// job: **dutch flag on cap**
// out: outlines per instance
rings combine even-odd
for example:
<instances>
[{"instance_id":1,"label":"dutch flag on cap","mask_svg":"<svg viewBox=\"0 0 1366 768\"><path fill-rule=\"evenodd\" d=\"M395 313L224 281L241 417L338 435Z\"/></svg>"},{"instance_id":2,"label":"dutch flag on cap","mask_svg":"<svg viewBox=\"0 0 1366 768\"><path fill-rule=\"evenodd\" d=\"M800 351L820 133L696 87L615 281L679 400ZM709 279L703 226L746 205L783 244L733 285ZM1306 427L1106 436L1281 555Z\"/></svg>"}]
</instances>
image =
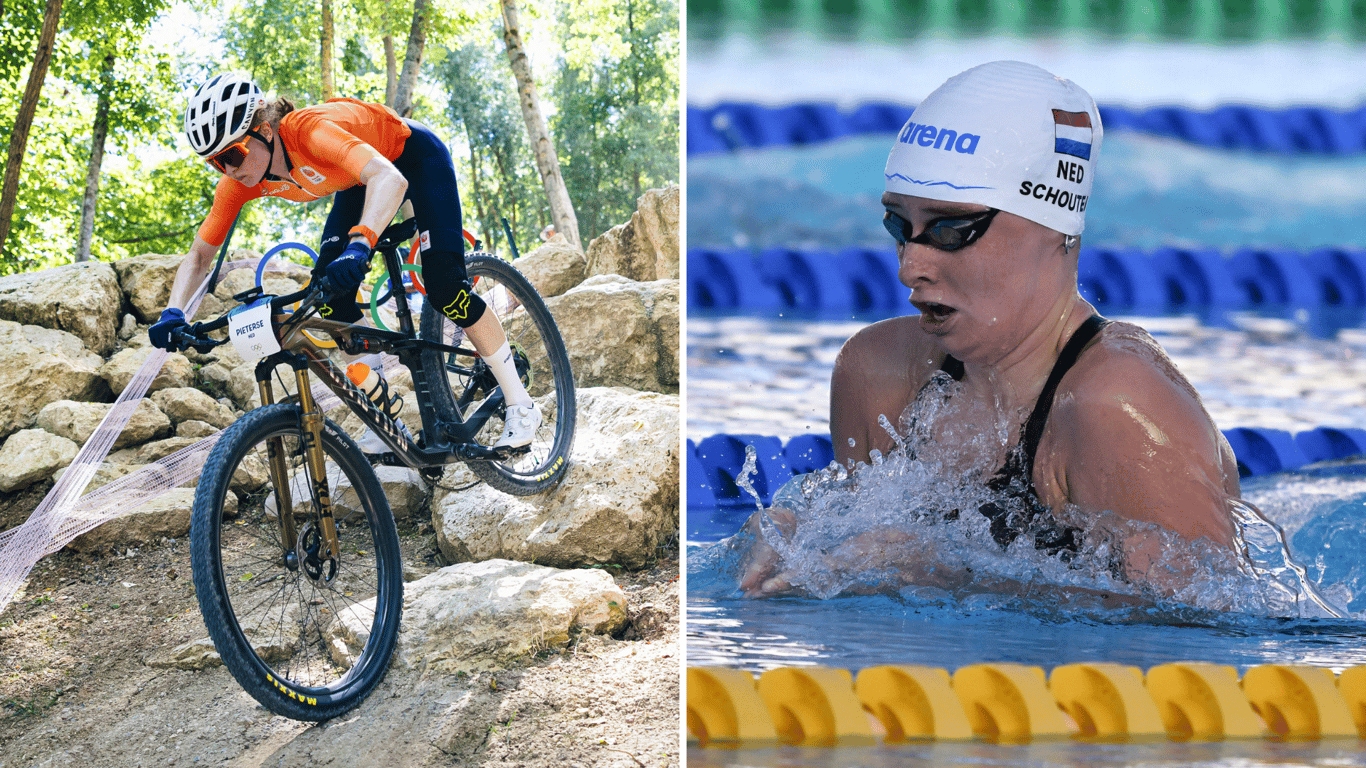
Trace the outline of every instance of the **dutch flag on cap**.
<instances>
[{"instance_id":1,"label":"dutch flag on cap","mask_svg":"<svg viewBox=\"0 0 1366 768\"><path fill-rule=\"evenodd\" d=\"M1092 140L1092 125L1088 112L1069 112L1057 109L1052 109L1055 125L1055 152L1089 160Z\"/></svg>"}]
</instances>

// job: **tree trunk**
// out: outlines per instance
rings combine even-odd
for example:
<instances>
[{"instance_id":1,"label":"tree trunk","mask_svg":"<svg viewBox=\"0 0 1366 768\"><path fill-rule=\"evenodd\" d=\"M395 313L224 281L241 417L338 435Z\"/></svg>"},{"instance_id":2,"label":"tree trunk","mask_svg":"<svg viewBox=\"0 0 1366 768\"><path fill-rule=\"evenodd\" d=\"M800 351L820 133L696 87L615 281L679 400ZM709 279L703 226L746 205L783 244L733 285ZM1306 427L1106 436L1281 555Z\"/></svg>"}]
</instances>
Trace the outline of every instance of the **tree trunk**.
<instances>
[{"instance_id":1,"label":"tree trunk","mask_svg":"<svg viewBox=\"0 0 1366 768\"><path fill-rule=\"evenodd\" d=\"M383 39L386 63L386 81L385 104L391 108L395 107L395 102L397 87L397 68L393 37L386 34Z\"/></svg>"},{"instance_id":2,"label":"tree trunk","mask_svg":"<svg viewBox=\"0 0 1366 768\"><path fill-rule=\"evenodd\" d=\"M627 1L627 22L631 65L629 69L633 92L632 106L638 109L641 102L640 63L638 56L633 19L633 2ZM641 178L640 163L632 163L633 171L633 188L635 200L641 196Z\"/></svg>"},{"instance_id":3,"label":"tree trunk","mask_svg":"<svg viewBox=\"0 0 1366 768\"><path fill-rule=\"evenodd\" d=\"M333 53L334 31L332 4L331 0L321 0L320 60L322 100L331 99L335 94L335 82L333 70Z\"/></svg>"},{"instance_id":4,"label":"tree trunk","mask_svg":"<svg viewBox=\"0 0 1366 768\"><path fill-rule=\"evenodd\" d=\"M504 37L511 68L518 83L519 98L530 142L549 203L556 230L575 246L582 249L577 220L573 206L564 183L556 151L541 111L529 59L523 47L515 0L501 0L504 24Z\"/></svg>"},{"instance_id":5,"label":"tree trunk","mask_svg":"<svg viewBox=\"0 0 1366 768\"><path fill-rule=\"evenodd\" d=\"M92 132L91 149L85 191L82 206L82 215L75 261L84 262L90 260L94 221L98 196L102 160L107 133L114 64L116 59L112 53L104 57L101 68L101 89L98 97L97 110Z\"/></svg>"},{"instance_id":6,"label":"tree trunk","mask_svg":"<svg viewBox=\"0 0 1366 768\"><path fill-rule=\"evenodd\" d=\"M414 13L403 66L396 90L394 109L400 116L406 116L411 112L413 95L421 62L425 42L426 14L429 0L414 0Z\"/></svg>"},{"instance_id":7,"label":"tree trunk","mask_svg":"<svg viewBox=\"0 0 1366 768\"><path fill-rule=\"evenodd\" d=\"M63 0L47 0L44 15L44 21L35 53L35 58L14 124L13 132L9 146L3 181L0 187L0 252L2 252L10 231L12 218L17 199L20 173L28 136L30 131L42 88L52 56Z\"/></svg>"}]
</instances>

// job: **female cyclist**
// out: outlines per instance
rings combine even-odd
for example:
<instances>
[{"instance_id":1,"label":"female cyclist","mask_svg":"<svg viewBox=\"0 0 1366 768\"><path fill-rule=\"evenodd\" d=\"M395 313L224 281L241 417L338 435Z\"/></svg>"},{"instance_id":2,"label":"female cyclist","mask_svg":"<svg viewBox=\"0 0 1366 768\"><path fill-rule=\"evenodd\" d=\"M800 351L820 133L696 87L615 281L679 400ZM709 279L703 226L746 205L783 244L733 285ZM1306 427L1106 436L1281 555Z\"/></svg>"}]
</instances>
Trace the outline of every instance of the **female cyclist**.
<instances>
[{"instance_id":1,"label":"female cyclist","mask_svg":"<svg viewBox=\"0 0 1366 768\"><path fill-rule=\"evenodd\" d=\"M148 332L154 346L172 350L172 332L187 325L184 308L209 269L243 203L265 195L303 203L332 195L332 207L323 230L315 277L325 276L342 299L323 306L322 316L346 322L358 322L362 314L351 298L367 273L372 248L405 199L410 200L421 227L418 239L429 300L464 331L497 378L507 404L505 430L493 447L519 447L529 444L542 416L516 374L511 350L498 318L471 289L465 269L461 211L452 159L442 141L425 125L399 116L387 106L345 98L299 109L282 97L270 102L249 78L229 72L203 83L191 98L184 117L184 130L193 150L223 176L217 182L213 204L173 282L168 306ZM371 453L388 450L380 445L370 447Z\"/></svg>"}]
</instances>

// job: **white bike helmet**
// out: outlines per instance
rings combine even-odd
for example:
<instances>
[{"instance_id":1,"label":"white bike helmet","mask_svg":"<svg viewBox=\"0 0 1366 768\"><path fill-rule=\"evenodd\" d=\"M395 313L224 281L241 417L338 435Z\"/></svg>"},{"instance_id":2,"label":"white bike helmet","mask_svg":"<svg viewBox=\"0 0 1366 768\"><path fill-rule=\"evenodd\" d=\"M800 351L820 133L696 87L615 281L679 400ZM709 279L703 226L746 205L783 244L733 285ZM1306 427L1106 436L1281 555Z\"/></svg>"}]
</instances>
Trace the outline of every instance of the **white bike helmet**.
<instances>
[{"instance_id":1,"label":"white bike helmet","mask_svg":"<svg viewBox=\"0 0 1366 768\"><path fill-rule=\"evenodd\" d=\"M201 85L190 99L185 115L184 129L191 146L201 158L210 158L247 133L257 110L265 106L267 102L260 88L246 76L236 73L220 74Z\"/></svg>"}]
</instances>

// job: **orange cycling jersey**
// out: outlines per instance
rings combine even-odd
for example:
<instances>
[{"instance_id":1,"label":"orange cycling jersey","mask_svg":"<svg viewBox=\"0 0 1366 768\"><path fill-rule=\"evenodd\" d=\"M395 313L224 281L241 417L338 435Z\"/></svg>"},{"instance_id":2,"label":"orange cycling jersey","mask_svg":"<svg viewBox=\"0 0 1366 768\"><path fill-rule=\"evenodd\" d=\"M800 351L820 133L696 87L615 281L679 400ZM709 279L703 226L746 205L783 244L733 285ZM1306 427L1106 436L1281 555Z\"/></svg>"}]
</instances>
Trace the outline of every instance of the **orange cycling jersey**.
<instances>
[{"instance_id":1,"label":"orange cycling jersey","mask_svg":"<svg viewBox=\"0 0 1366 768\"><path fill-rule=\"evenodd\" d=\"M391 161L400 156L411 130L390 107L346 98L340 98L290 112L281 119L277 133L292 165L290 176L293 182L264 180L255 186L248 187L225 175L218 180L211 211L199 229L199 237L210 245L221 245L235 217L247 201L263 196L275 196L298 202L309 202L358 185L360 172L375 157L382 156Z\"/></svg>"}]
</instances>

